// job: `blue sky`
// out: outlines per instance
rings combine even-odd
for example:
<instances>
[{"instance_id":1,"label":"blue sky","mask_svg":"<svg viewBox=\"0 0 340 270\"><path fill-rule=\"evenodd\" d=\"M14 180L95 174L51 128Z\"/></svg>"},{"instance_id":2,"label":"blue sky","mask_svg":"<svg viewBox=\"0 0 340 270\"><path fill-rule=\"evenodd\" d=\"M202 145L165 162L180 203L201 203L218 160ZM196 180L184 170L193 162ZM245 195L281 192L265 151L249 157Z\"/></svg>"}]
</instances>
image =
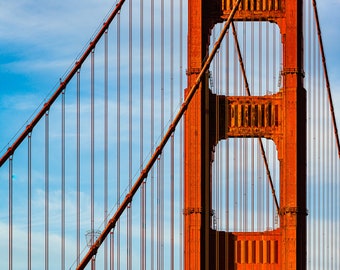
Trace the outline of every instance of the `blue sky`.
<instances>
[{"instance_id":1,"label":"blue sky","mask_svg":"<svg viewBox=\"0 0 340 270\"><path fill-rule=\"evenodd\" d=\"M82 49L89 41L114 3L110 0L97 1L93 0L81 1L38 1L20 0L18 1L0 1L0 71L1 75L0 86L1 125L6 131L2 132L0 140L0 148L6 145L8 141L28 118L36 108L48 95L65 72L71 65ZM16 117L12 120L8 121L13 112Z\"/></svg>"},{"instance_id":2,"label":"blue sky","mask_svg":"<svg viewBox=\"0 0 340 270\"><path fill-rule=\"evenodd\" d=\"M0 0L0 151L7 148L10 141L16 133L34 113L36 109L59 83L59 79L71 65L85 45L89 42L91 37L101 24L105 16L114 4L115 0L70 0L66 1L38 0L24 0L10 1ZM340 37L340 18L339 14L340 6L340 0L318 1L319 13L328 67L338 124L340 124L340 49L339 45ZM39 199L44 200L41 193Z\"/></svg>"}]
</instances>

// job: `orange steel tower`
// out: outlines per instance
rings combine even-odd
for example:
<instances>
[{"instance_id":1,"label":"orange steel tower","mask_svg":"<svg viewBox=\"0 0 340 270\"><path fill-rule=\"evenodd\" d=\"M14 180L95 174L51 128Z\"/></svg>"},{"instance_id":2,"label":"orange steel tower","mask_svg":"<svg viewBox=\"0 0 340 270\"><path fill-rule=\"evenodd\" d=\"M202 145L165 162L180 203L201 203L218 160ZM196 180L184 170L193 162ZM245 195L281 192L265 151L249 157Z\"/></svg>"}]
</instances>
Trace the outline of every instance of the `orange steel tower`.
<instances>
[{"instance_id":1,"label":"orange steel tower","mask_svg":"<svg viewBox=\"0 0 340 270\"><path fill-rule=\"evenodd\" d=\"M276 94L272 95L247 97L217 96L211 93L204 79L189 106L185 116L185 182L184 191L185 269L285 269L306 269L306 92L303 86L304 71L303 66L303 0L242 0L233 20L244 21L269 21L279 25L283 48L283 88ZM280 226L275 231L234 233L215 231L211 229L211 179L212 149L219 141L232 137L257 137L271 139L276 143L280 165L280 185L279 206ZM188 89L193 85L208 51L210 31L216 23L226 20L236 2L233 0L188 0L188 65L187 69ZM212 101L217 99L220 105L217 111ZM219 119L218 128L215 120ZM216 238L219 244L216 249Z\"/></svg>"}]
</instances>

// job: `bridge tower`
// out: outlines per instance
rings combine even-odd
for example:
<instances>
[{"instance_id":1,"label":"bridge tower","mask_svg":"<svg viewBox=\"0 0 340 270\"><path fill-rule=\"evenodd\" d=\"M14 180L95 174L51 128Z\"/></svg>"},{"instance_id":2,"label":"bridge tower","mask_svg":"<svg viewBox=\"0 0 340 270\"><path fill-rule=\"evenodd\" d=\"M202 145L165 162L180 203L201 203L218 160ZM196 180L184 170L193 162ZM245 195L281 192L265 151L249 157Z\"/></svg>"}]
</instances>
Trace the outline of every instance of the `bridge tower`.
<instances>
[{"instance_id":1,"label":"bridge tower","mask_svg":"<svg viewBox=\"0 0 340 270\"><path fill-rule=\"evenodd\" d=\"M280 29L283 52L282 89L275 95L244 97L214 96L209 89L208 84L203 80L185 115L185 186L184 213L185 269L214 269L217 264L219 269L306 269L306 92L303 85L304 70L303 65L303 0L242 0L234 17L235 21L269 21L278 25ZM212 148L220 140L232 137L257 137L271 139L276 143L280 165L280 181L279 208L280 226L275 231L235 233L212 230L211 183ZM210 31L216 23L227 19L237 1L231 0L188 0L188 65L187 69L188 89L192 86L208 52ZM218 112L210 102L218 98L220 105ZM219 133L216 137L216 123L211 119L219 119ZM215 248L214 240L219 238L219 248Z\"/></svg>"}]
</instances>

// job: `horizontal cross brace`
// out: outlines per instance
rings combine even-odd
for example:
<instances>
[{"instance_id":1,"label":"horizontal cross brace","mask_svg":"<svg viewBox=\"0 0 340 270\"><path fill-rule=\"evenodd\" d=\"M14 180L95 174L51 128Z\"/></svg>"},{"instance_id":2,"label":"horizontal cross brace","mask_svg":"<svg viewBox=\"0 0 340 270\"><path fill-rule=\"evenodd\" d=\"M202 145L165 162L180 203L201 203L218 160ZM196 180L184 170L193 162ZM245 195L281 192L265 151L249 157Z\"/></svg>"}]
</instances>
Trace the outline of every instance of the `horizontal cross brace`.
<instances>
[{"instance_id":1,"label":"horizontal cross brace","mask_svg":"<svg viewBox=\"0 0 340 270\"><path fill-rule=\"evenodd\" d=\"M211 122L212 128L216 128L216 134L212 134L215 139L215 143L222 139L233 137L249 138L254 137L261 137L274 140L282 134L282 124L283 120L282 109L282 96L280 92L274 95L258 96L221 96L212 94L210 102L211 114Z\"/></svg>"}]
</instances>

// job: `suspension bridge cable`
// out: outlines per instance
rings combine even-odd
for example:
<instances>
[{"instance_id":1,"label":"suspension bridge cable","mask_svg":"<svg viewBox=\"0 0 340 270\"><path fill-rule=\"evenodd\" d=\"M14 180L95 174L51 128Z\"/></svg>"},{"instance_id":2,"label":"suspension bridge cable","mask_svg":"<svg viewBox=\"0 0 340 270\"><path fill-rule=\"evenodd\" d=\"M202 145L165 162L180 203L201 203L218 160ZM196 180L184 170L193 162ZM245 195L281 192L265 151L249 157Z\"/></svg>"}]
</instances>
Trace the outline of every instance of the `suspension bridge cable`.
<instances>
[{"instance_id":1,"label":"suspension bridge cable","mask_svg":"<svg viewBox=\"0 0 340 270\"><path fill-rule=\"evenodd\" d=\"M224 163L226 171L225 192L225 207L226 211L225 216L225 221L226 231L229 232L230 230L230 206L229 208L230 202L230 178L231 180L230 171L230 140L226 140L225 143L225 152L226 154L225 159L225 163ZM225 69L224 71L223 78L225 75L225 95L228 96L230 95L230 69L229 65L225 65ZM228 53L230 50L230 36L231 35L227 34L225 40L225 48L226 52L224 61L227 63L230 63L230 54ZM229 255L228 257L229 252L228 237L226 237L225 242L226 250L226 254L227 254L226 258L227 262L229 259ZM226 117L226 121L229 121L228 116L227 114Z\"/></svg>"},{"instance_id":2,"label":"suspension bridge cable","mask_svg":"<svg viewBox=\"0 0 340 270\"><path fill-rule=\"evenodd\" d=\"M65 268L65 88L62 92L61 113L61 269L64 270Z\"/></svg>"},{"instance_id":3,"label":"suspension bridge cable","mask_svg":"<svg viewBox=\"0 0 340 270\"><path fill-rule=\"evenodd\" d=\"M143 70L144 64L144 38L143 34L144 24L144 4L142 0L140 2L140 170L142 170L143 164L144 132L144 122L143 124L144 116L144 68ZM146 186L144 181L141 187L141 195L140 202L141 206L140 211L140 231L141 237L140 248L141 252L140 257L140 269L145 270L146 268L146 208Z\"/></svg>"},{"instance_id":4,"label":"suspension bridge cable","mask_svg":"<svg viewBox=\"0 0 340 270\"><path fill-rule=\"evenodd\" d=\"M49 268L49 109L45 114L45 269L48 270Z\"/></svg>"},{"instance_id":5,"label":"suspension bridge cable","mask_svg":"<svg viewBox=\"0 0 340 270\"><path fill-rule=\"evenodd\" d=\"M145 166L138 178L122 202L117 209L113 216L108 222L106 226L100 234L97 239L94 243L89 249L87 253L83 259L77 267L77 270L80 270L85 268L91 259L97 252L102 243L110 232L115 226L120 217L124 212L125 210L130 204L134 196L145 179L156 161L157 161L165 146L175 129L180 120L181 120L184 113L187 109L203 78L208 70L211 63L217 51L221 45L221 43L229 27L235 13L241 1L242 0L238 0L232 10L227 20L224 25L219 37L216 42L211 52L204 63L202 68L198 75L196 80L193 86L192 86L179 111L174 118L164 136L153 154L148 162Z\"/></svg>"},{"instance_id":6,"label":"suspension bridge cable","mask_svg":"<svg viewBox=\"0 0 340 270\"><path fill-rule=\"evenodd\" d=\"M95 149L95 89L94 84L95 76L94 72L95 72L95 54L94 48L91 53L91 57L90 66L91 64L90 73L91 73L90 78L91 89L90 90L90 147L90 194L91 192L90 199L90 213L91 221L90 223L91 229L90 233L91 241L90 240L91 246L94 242L94 238L95 234L94 229L94 218L95 212L94 213L95 190L94 180L95 174L95 166L94 162L95 156L94 157ZM91 269L94 270L95 266L95 256L93 256L91 263Z\"/></svg>"},{"instance_id":7,"label":"suspension bridge cable","mask_svg":"<svg viewBox=\"0 0 340 270\"><path fill-rule=\"evenodd\" d=\"M114 259L115 249L114 243L115 241L114 236L114 232L112 229L110 232L110 270L114 270L114 263L115 263Z\"/></svg>"},{"instance_id":8,"label":"suspension bridge cable","mask_svg":"<svg viewBox=\"0 0 340 270\"><path fill-rule=\"evenodd\" d=\"M322 83L323 81L320 74L321 72L320 60L320 56L318 53L318 86L320 93L321 97L318 102L321 102L321 115L320 119L322 119L321 132L321 162L320 166L321 170L321 175L322 179L326 179L326 174L324 169L322 168L326 168L326 164L325 135L326 132L325 121L323 120L325 116L325 96L323 92L323 85ZM322 203L321 212L322 218L326 218L326 202L325 204L326 198L325 189L326 189L324 184L323 183L321 189ZM323 258L326 258L326 251L327 247L325 242L326 232L325 227L325 223L322 223L321 227L322 233L322 253L321 253ZM323 260L321 269L326 269L325 264L325 260Z\"/></svg>"},{"instance_id":9,"label":"suspension bridge cable","mask_svg":"<svg viewBox=\"0 0 340 270\"><path fill-rule=\"evenodd\" d=\"M27 236L28 234L27 245L28 252L27 261L27 270L31 270L32 262L32 253L31 249L32 245L32 237L31 233L32 229L32 181L32 141L31 139L32 133L29 133L28 136L28 184L28 193L27 214L28 218L27 225Z\"/></svg>"},{"instance_id":10,"label":"suspension bridge cable","mask_svg":"<svg viewBox=\"0 0 340 270\"><path fill-rule=\"evenodd\" d=\"M258 140L259 142L261 153L265 166L267 174L267 176L271 189L274 200L276 207L277 213L280 213L280 210L277 197L276 194L275 189L271 175L268 162L262 140L260 137ZM248 80L247 78L242 56L239 44L236 29L234 23L232 22L231 24L235 41L235 44L238 55L242 73L245 85L246 91L249 97L251 94L249 87Z\"/></svg>"},{"instance_id":11,"label":"suspension bridge cable","mask_svg":"<svg viewBox=\"0 0 340 270\"><path fill-rule=\"evenodd\" d=\"M230 197L230 185L229 187L230 179L230 163L229 159L230 153L230 145L229 140L226 140L225 152L226 154L226 161L225 165L226 169L226 185L225 190L226 198L225 202L226 216L225 218L226 230L228 233L230 230L230 213L229 209ZM226 65L225 75L226 79L225 84L226 84L225 91L225 95L228 96L230 95L230 69L229 65ZM229 51L230 47L230 36L226 35L225 41L226 51ZM225 60L226 64L230 62L230 54L226 53ZM225 121L229 121L228 117Z\"/></svg>"},{"instance_id":12,"label":"suspension bridge cable","mask_svg":"<svg viewBox=\"0 0 340 270\"><path fill-rule=\"evenodd\" d=\"M121 182L121 166L120 162L121 158L121 110L120 106L121 96L121 71L120 69L121 61L120 57L121 53L121 40L120 42L121 34L121 17L119 12L117 15L117 69L116 80L117 86L116 84L117 90L117 126L116 130L117 134L117 160L116 164L117 168L117 190L116 194L117 198L117 204L120 204L121 186L120 188ZM117 270L121 269L120 268L120 241L121 243L120 236L120 221L118 221L116 230L117 252Z\"/></svg>"},{"instance_id":13,"label":"suspension bridge cable","mask_svg":"<svg viewBox=\"0 0 340 270\"><path fill-rule=\"evenodd\" d=\"M161 193L160 195L161 183L162 179L161 178L161 155L160 155L157 160L156 164L157 186L157 196L156 194L157 202L157 210L156 217L157 223L156 221L157 233L156 241L157 243L157 262L156 260L157 270L162 268L161 257L162 249L161 230L161 197L160 199Z\"/></svg>"},{"instance_id":14,"label":"suspension bridge cable","mask_svg":"<svg viewBox=\"0 0 340 270\"><path fill-rule=\"evenodd\" d=\"M257 151L258 155L257 165L258 175L258 210L260 214L259 213L258 222L258 229L262 230L263 228L263 212L264 214L263 205L263 184L262 180L263 176L263 168L260 163L261 155L259 151ZM258 88L259 86L258 92L261 97L262 93L262 76L263 58L262 53L263 55L263 48L262 44L263 36L262 25L261 21L258 25L259 29L258 28L259 33L258 46L259 62L258 66L259 74ZM261 146L260 149L261 151Z\"/></svg>"},{"instance_id":15,"label":"suspension bridge cable","mask_svg":"<svg viewBox=\"0 0 340 270\"><path fill-rule=\"evenodd\" d=\"M332 167L330 151L330 127L328 119L327 119L325 124L326 134L325 143L326 159L325 164L329 164L329 168L326 172L326 178L329 182L326 186L326 215L326 219L333 220L328 218L330 218L331 203L330 201L332 197L331 187L332 179L331 177ZM332 252L331 248L333 246L328 244L327 247L328 250L326 251L328 256L327 265L325 269L331 269L330 264ZM327 222L326 233L326 240L329 244L330 241L330 238L329 238L332 227L329 222L328 224ZM323 81L323 86L324 84L324 79ZM326 112L325 110L325 114L326 116Z\"/></svg>"},{"instance_id":16,"label":"suspension bridge cable","mask_svg":"<svg viewBox=\"0 0 340 270\"><path fill-rule=\"evenodd\" d=\"M133 105L132 86L133 59L133 52L132 47L133 49L132 28L133 18L132 1L129 1L128 14L128 22L129 20L128 27L128 39L129 43L128 47L129 55L129 59L128 68L129 72L128 79L129 103L128 122L129 127L128 138L129 138L128 151L129 164L128 168L129 174L129 190L132 186L132 165L133 161L132 148L133 137L132 136L133 129L132 122ZM127 211L127 269L130 270L132 269L132 204L131 201Z\"/></svg>"},{"instance_id":17,"label":"suspension bridge cable","mask_svg":"<svg viewBox=\"0 0 340 270\"><path fill-rule=\"evenodd\" d=\"M104 36L104 197L103 195L104 202L104 224L107 225L108 207L108 112L108 57L108 29L106 29ZM104 270L107 270L108 266L108 241L105 241L104 248Z\"/></svg>"},{"instance_id":18,"label":"suspension bridge cable","mask_svg":"<svg viewBox=\"0 0 340 270\"><path fill-rule=\"evenodd\" d=\"M266 50L265 59L266 57L265 70L266 70L265 75L266 80L265 93L267 95L269 95L269 50L270 52L269 45L269 25L270 24L266 23L266 31L265 52ZM268 185L269 180L265 186L266 192L265 191L266 201L266 223L265 228L269 228L270 221L269 220L270 204L269 206L270 188L272 189L272 193L276 195L275 191L273 191L274 186L273 181L271 181L271 185ZM265 140L266 147L265 148L267 154L269 150L268 140ZM268 165L268 169L266 166L267 175L269 170L270 171L269 166ZM269 157L265 156L267 157L267 163ZM261 138L261 142L262 144L262 140Z\"/></svg>"},{"instance_id":19,"label":"suspension bridge cable","mask_svg":"<svg viewBox=\"0 0 340 270\"><path fill-rule=\"evenodd\" d=\"M162 270L164 267L164 158L163 154L161 154L158 161L159 169L157 175L157 223L157 269ZM160 38L160 45L161 49L160 62L160 101L161 105L160 112L161 122L160 126L161 130L161 137L165 136L164 135L164 109L165 111L164 102L164 81L165 73L164 75L165 59L165 46L164 12L164 0L161 0L161 14L160 31L161 29Z\"/></svg>"},{"instance_id":20,"label":"suspension bridge cable","mask_svg":"<svg viewBox=\"0 0 340 270\"><path fill-rule=\"evenodd\" d=\"M172 134L171 138L170 169L170 199L171 203L170 210L170 270L174 270L174 212L174 167L174 134ZM174 89L174 60L173 62L174 56L174 0L171 0L170 5L170 116L171 122L173 117Z\"/></svg>"},{"instance_id":21,"label":"suspension bridge cable","mask_svg":"<svg viewBox=\"0 0 340 270\"><path fill-rule=\"evenodd\" d=\"M336 140L337 147L339 159L340 157L340 142L338 132L335 115L332 96L329 79L327 66L322 37L317 7L316 2L315 0L312 1L316 25L318 38L320 51L322 59L322 63L323 67L324 75L326 81L326 85L329 104L333 127Z\"/></svg>"},{"instance_id":22,"label":"suspension bridge cable","mask_svg":"<svg viewBox=\"0 0 340 270\"><path fill-rule=\"evenodd\" d=\"M155 69L155 13L154 0L151 0L151 31L150 37L151 47L150 45L151 53L151 83L150 90L151 102L150 111L151 117L150 130L151 134L150 138L151 152L152 154L154 151L154 131L155 115L154 117L155 107L154 101L155 97L155 75L154 77ZM151 244L151 249L150 253L151 261L151 270L155 269L154 268L155 260L155 247L154 243L155 233L155 219L154 221L155 205L154 195L155 191L155 173L153 167L151 170L151 201L150 209L151 219L151 231L150 229L151 237L150 236Z\"/></svg>"},{"instance_id":23,"label":"suspension bridge cable","mask_svg":"<svg viewBox=\"0 0 340 270\"><path fill-rule=\"evenodd\" d=\"M276 77L276 72L275 70L277 66L277 58L276 60L277 54L277 38L276 36L277 32L276 25L274 24L272 25L273 33L273 42L274 46L273 51L273 78L272 85L273 93L275 92L276 94L275 88L277 80ZM276 176L277 168L277 163L275 162L276 158L276 147L274 143L272 147L273 158L272 156L274 162L273 171L273 175ZM275 210L274 207L277 207L273 205L273 227L278 224L278 213L275 214ZM276 177L274 177L274 186L277 186L278 178Z\"/></svg>"},{"instance_id":24,"label":"suspension bridge cable","mask_svg":"<svg viewBox=\"0 0 340 270\"><path fill-rule=\"evenodd\" d=\"M243 140L243 145L244 149L242 153L243 153L243 169L244 167L243 176L243 205L243 210L244 214L243 221L243 231L247 231L248 224L248 220L247 216L248 216L247 212L248 196L248 175L247 171L249 167L248 162L248 155L245 153L248 153L248 140ZM245 68L247 63L246 62L247 56L246 51L247 53L247 43L246 39L247 33L247 26L246 22L243 22L243 45L244 65L244 70ZM244 85L242 89L245 89Z\"/></svg>"},{"instance_id":25,"label":"suspension bridge cable","mask_svg":"<svg viewBox=\"0 0 340 270\"><path fill-rule=\"evenodd\" d=\"M183 71L183 0L180 0L179 23L179 52L180 69L179 90L179 98L180 96L179 104L181 104L183 100L182 98L183 94L183 75L182 77ZM179 137L180 135L179 142L180 146L179 148L180 156L179 160L180 166L179 172L180 171L179 183L180 187L184 186L183 183L184 168L183 163L183 121L180 124ZM183 218L182 211L179 211L179 230L180 234L179 253L179 269L183 269L183 240ZM179 208L183 210L183 193L181 190L179 193Z\"/></svg>"},{"instance_id":26,"label":"suspension bridge cable","mask_svg":"<svg viewBox=\"0 0 340 270\"><path fill-rule=\"evenodd\" d=\"M304 31L306 37L305 39L306 57L303 59L306 61L303 65L307 67L308 72L312 71L311 70L311 11L310 6L308 3L305 7L305 13L307 18L304 25L305 28ZM313 146L312 140L313 136L312 129L312 118L311 120L312 112L312 108L311 104L312 100L312 91L307 91L307 96L308 94L307 101L308 99L307 106L307 116L308 114L307 123L308 128L307 133L308 138L309 136L308 142L307 151L307 164L311 164L312 160L312 144ZM312 229L311 229L313 225L310 218L307 220L309 229L308 232L307 241L309 241L307 248L314 251L314 242L312 236ZM307 208L311 210L312 204L310 197L307 197ZM311 89L311 76L308 76L307 83L307 89ZM309 165L307 169L307 175L311 175L313 166ZM312 194L313 192L311 183L308 187L308 194ZM309 249L307 252L310 253Z\"/></svg>"},{"instance_id":27,"label":"suspension bridge cable","mask_svg":"<svg viewBox=\"0 0 340 270\"><path fill-rule=\"evenodd\" d=\"M317 142L318 163L318 196L317 194L318 200L318 220L321 220L322 216L322 207L320 207L322 198L321 196L322 192L322 187L321 182L322 184L321 166L322 160L321 147L321 143ZM321 98L319 81L320 77L317 76L317 67L316 60L314 62L314 75L315 79L314 84L315 84L315 88L317 91L317 101L318 112L321 112ZM322 255L322 251L323 247L321 241L321 236L322 234L321 229L321 225L319 222L318 227L318 253ZM316 137L321 138L321 117L317 117L318 121L317 130L318 136ZM318 258L318 269L322 269L321 262L320 258ZM315 41L314 42L314 59L316 59L316 48Z\"/></svg>"},{"instance_id":28,"label":"suspension bridge cable","mask_svg":"<svg viewBox=\"0 0 340 270\"><path fill-rule=\"evenodd\" d=\"M219 205L218 210L219 208L219 214L218 218L219 218L218 222L219 228L222 228L223 224L222 215L223 217L223 206L222 208L223 202L223 197L224 199L223 192L224 192L223 187L224 183L223 172L221 168L223 168L222 163L223 165L223 156L222 145L220 145L218 149L219 151L218 159L219 167L218 174L220 188L219 189L219 199L218 201ZM219 49L218 66L217 64L218 69L217 74L217 88L216 90L219 95L222 95L223 79L223 74L222 76L223 70L223 58L224 56L222 48L220 51ZM219 119L219 115L218 113L218 117Z\"/></svg>"},{"instance_id":29,"label":"suspension bridge cable","mask_svg":"<svg viewBox=\"0 0 340 270\"><path fill-rule=\"evenodd\" d=\"M80 260L80 70L78 69L76 75L77 80L76 83L76 188L77 192L76 197L76 203L77 207L76 216L76 226L77 242L76 247L77 253L77 264L79 264Z\"/></svg>"},{"instance_id":30,"label":"suspension bridge cable","mask_svg":"<svg viewBox=\"0 0 340 270\"><path fill-rule=\"evenodd\" d=\"M255 150L254 137L250 140L252 141L251 148L251 169L252 173L251 180L251 214L251 221L250 230L253 231L255 230L255 218L254 214L255 210ZM251 56L251 83L250 81L251 87L251 94L253 95L255 87L254 77L254 73L255 67L254 69L255 63L254 59L255 51L255 37L254 33L255 29L254 26L254 22L251 22L251 46L250 50Z\"/></svg>"},{"instance_id":31,"label":"suspension bridge cable","mask_svg":"<svg viewBox=\"0 0 340 270\"><path fill-rule=\"evenodd\" d=\"M234 195L233 193L234 201L234 229L235 231L238 227L238 208L239 210L238 203L238 187L239 181L238 177L239 173L238 156L239 151L238 146L238 139L236 139L235 138L233 147L234 155L234 161L233 165L234 165L233 171L236 172L233 177L234 183ZM238 71L237 66L238 68L237 61L237 57L235 52L234 54L233 65L234 85L234 94L235 96L239 95L238 90L237 92L238 86ZM233 49L236 50L236 48Z\"/></svg>"},{"instance_id":32,"label":"suspension bridge cable","mask_svg":"<svg viewBox=\"0 0 340 270\"><path fill-rule=\"evenodd\" d=\"M8 212L9 216L8 220L9 224L8 246L9 250L9 270L13 270L13 158L12 154L9 158L9 173L8 177L9 183L9 190L8 188L9 195L8 193L9 199L9 207Z\"/></svg>"}]
</instances>

